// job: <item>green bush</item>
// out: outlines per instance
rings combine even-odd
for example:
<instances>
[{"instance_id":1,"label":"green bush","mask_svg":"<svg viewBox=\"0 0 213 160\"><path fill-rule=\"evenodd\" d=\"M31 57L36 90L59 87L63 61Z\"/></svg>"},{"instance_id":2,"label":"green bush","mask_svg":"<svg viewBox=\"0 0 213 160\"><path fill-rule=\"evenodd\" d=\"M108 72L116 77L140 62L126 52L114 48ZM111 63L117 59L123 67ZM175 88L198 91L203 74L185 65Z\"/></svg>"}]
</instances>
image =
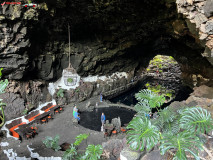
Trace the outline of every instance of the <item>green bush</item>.
<instances>
[{"instance_id":1,"label":"green bush","mask_svg":"<svg viewBox=\"0 0 213 160\"><path fill-rule=\"evenodd\" d=\"M64 97L64 93L63 92L65 91L61 88L60 88L57 93L57 96L63 98Z\"/></svg>"},{"instance_id":2,"label":"green bush","mask_svg":"<svg viewBox=\"0 0 213 160\"><path fill-rule=\"evenodd\" d=\"M60 150L61 148L58 143L59 141L59 137L57 134L54 138L47 136L45 140L43 142L47 148L50 148L56 151Z\"/></svg>"},{"instance_id":3,"label":"green bush","mask_svg":"<svg viewBox=\"0 0 213 160\"><path fill-rule=\"evenodd\" d=\"M2 127L3 126L5 122L5 118L3 106L6 106L6 104L1 101L4 99L0 99L0 109L1 113L0 116L0 120L1 124L0 122L0 127ZM0 94L4 93L5 91L4 92L5 89L9 83L7 79L5 80L1 80L0 83ZM0 77L1 79L2 73L1 71L4 69L2 67L0 70Z\"/></svg>"},{"instance_id":4,"label":"green bush","mask_svg":"<svg viewBox=\"0 0 213 160\"><path fill-rule=\"evenodd\" d=\"M136 94L136 97L139 102L135 105L135 109L138 115L128 124L127 128L130 129L127 133L127 139L131 149L135 150L139 150L143 151L144 149L151 150L156 144L160 144L159 148L162 155L171 150L172 148L175 152L173 160L187 160L186 153L189 153L197 160L199 159L198 153L198 149L202 150L203 145L203 141L199 137L200 134L207 133L213 129L212 122L213 124L213 119L211 118L211 114L206 110L200 107L196 107L186 108L188 107L174 108L168 107L162 110L160 109L158 112L159 116L155 119L148 120L144 115L147 114L151 111L151 108L156 108L162 105L164 101L163 97L157 95L151 91L147 90L143 90Z\"/></svg>"},{"instance_id":5,"label":"green bush","mask_svg":"<svg viewBox=\"0 0 213 160\"><path fill-rule=\"evenodd\" d=\"M103 152L103 149L101 145L95 145L91 144L93 145L88 145L88 147L86 149L85 156L86 158L84 159L89 160L96 160L100 159L101 156Z\"/></svg>"},{"instance_id":6,"label":"green bush","mask_svg":"<svg viewBox=\"0 0 213 160\"><path fill-rule=\"evenodd\" d=\"M22 115L26 115L28 113L28 109L26 107L22 113Z\"/></svg>"},{"instance_id":7,"label":"green bush","mask_svg":"<svg viewBox=\"0 0 213 160\"><path fill-rule=\"evenodd\" d=\"M72 83L73 81L73 79L72 78L68 78L67 81L68 83Z\"/></svg>"},{"instance_id":8,"label":"green bush","mask_svg":"<svg viewBox=\"0 0 213 160\"><path fill-rule=\"evenodd\" d=\"M73 143L75 144L71 144L70 148L66 150L63 156L63 160L69 160L73 159L84 160L96 160L100 159L101 155L102 155L103 149L101 145L88 145L88 147L86 149L85 154L78 154L77 151L76 147L80 145L82 141L87 139L89 135L90 134L82 134L78 135L75 139L77 140Z\"/></svg>"}]
</instances>

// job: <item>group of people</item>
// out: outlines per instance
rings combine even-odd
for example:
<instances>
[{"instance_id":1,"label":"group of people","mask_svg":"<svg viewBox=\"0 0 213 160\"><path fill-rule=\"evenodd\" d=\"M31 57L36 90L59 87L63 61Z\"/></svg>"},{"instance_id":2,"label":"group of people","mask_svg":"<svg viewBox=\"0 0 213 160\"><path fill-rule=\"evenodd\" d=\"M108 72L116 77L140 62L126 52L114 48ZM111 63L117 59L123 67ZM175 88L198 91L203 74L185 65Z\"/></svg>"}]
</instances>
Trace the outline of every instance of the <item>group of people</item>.
<instances>
[{"instance_id":1,"label":"group of people","mask_svg":"<svg viewBox=\"0 0 213 160\"><path fill-rule=\"evenodd\" d=\"M73 114L74 118L78 120L79 122L80 120L80 116L78 112L77 106L75 105L73 109ZM104 114L105 113L102 113L101 118L102 127L104 125L106 118Z\"/></svg>"}]
</instances>

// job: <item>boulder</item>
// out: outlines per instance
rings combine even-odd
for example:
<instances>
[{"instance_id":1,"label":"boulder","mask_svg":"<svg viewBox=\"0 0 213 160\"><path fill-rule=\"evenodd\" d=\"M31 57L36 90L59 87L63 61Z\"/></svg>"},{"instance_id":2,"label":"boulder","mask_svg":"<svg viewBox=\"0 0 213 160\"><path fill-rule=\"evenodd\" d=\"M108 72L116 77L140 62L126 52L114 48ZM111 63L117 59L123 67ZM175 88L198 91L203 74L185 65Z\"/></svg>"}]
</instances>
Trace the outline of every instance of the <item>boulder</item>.
<instances>
[{"instance_id":1,"label":"boulder","mask_svg":"<svg viewBox=\"0 0 213 160\"><path fill-rule=\"evenodd\" d=\"M112 139L106 142L103 142L102 145L105 152L105 153L109 153L111 158L115 158L117 159L119 157L122 150L126 145L126 139Z\"/></svg>"},{"instance_id":2,"label":"boulder","mask_svg":"<svg viewBox=\"0 0 213 160\"><path fill-rule=\"evenodd\" d=\"M78 124L78 120L74 118L72 120L73 124Z\"/></svg>"},{"instance_id":3,"label":"boulder","mask_svg":"<svg viewBox=\"0 0 213 160\"><path fill-rule=\"evenodd\" d=\"M213 14L213 8L212 10L213 6L213 1L211 0L207 0L205 4L204 3L204 8L203 8L205 16L208 17L212 16Z\"/></svg>"},{"instance_id":4,"label":"boulder","mask_svg":"<svg viewBox=\"0 0 213 160\"><path fill-rule=\"evenodd\" d=\"M120 160L138 160L144 155L145 155L146 152L145 151L141 152L137 151L133 151L128 147L126 147L121 151L120 156Z\"/></svg>"},{"instance_id":5,"label":"boulder","mask_svg":"<svg viewBox=\"0 0 213 160\"><path fill-rule=\"evenodd\" d=\"M159 150L154 150L148 153L139 160L160 160L164 159L162 155L161 155Z\"/></svg>"}]
</instances>

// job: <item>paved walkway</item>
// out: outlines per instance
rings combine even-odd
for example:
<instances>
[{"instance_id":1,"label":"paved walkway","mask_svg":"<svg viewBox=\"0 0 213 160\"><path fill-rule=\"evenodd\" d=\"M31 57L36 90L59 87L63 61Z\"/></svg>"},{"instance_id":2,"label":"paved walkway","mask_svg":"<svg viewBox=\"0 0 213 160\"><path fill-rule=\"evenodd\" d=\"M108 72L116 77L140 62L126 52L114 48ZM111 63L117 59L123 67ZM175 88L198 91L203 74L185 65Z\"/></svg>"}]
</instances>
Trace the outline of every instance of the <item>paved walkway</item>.
<instances>
[{"instance_id":1,"label":"paved walkway","mask_svg":"<svg viewBox=\"0 0 213 160\"><path fill-rule=\"evenodd\" d=\"M75 137L80 134L85 133L90 133L90 135L87 140L87 144L83 141L81 145L80 144L79 149L85 149L88 144L101 144L106 141L102 132L99 132L87 129L79 125L73 125L72 121L73 117L72 113L74 104L69 104L71 105L66 106L63 112L55 115L53 120L45 124L38 124L37 126L39 135L36 135L34 139L24 140L20 144L20 141L13 138L4 138L0 141L3 142L8 142L10 146L5 146L1 148L0 153L1 160L6 160L8 159L3 152L3 150L13 149L17 154L17 157L24 157L30 158L31 154L27 146L28 145L30 146L29 147L35 149L32 151L38 153L38 154L43 157L49 157L53 156L56 157L60 157L62 156L64 152L60 151L56 152L51 149L46 148L42 141L44 140L46 136L50 136L53 137L57 135L61 136L60 137L59 144L61 144L65 142L69 143L73 143L75 141ZM99 102L99 97L97 96L98 97L93 97L90 99L86 101L76 104L80 111L85 111L86 106L90 105L95 107L96 103L98 103L98 107L104 107L117 106L122 105L119 107L124 107L130 109L130 107L122 104L116 104L116 105L109 102L110 101Z\"/></svg>"},{"instance_id":2,"label":"paved walkway","mask_svg":"<svg viewBox=\"0 0 213 160\"><path fill-rule=\"evenodd\" d=\"M54 119L46 124L41 124L37 125L38 129L38 135L36 135L34 139L24 140L21 144L19 140L15 140L14 138L3 138L1 142L8 142L9 146L2 147L0 153L1 160L6 160L9 158L6 158L2 150L6 150L11 149L17 153L17 157L24 157L24 156L28 158L30 157L30 153L27 147L28 144L30 147L36 149L32 152L37 152L40 156L45 157L52 157L50 156L58 157L62 156L63 152L60 151L58 152L46 148L42 141L44 140L46 136L50 136L53 137L59 134L60 138L59 144L61 144L65 142L69 143L73 143L75 141L75 137L80 134L83 133L90 133L90 135L87 140L87 144L100 144L105 141L106 141L102 132L98 132L87 129L84 128L79 125L75 126L74 124L73 126L72 120L73 116L72 115L73 107L67 106L63 112L54 116ZM79 149L85 148L87 146L85 142L83 142ZM80 107L80 104L76 104L81 108L82 106Z\"/></svg>"}]
</instances>

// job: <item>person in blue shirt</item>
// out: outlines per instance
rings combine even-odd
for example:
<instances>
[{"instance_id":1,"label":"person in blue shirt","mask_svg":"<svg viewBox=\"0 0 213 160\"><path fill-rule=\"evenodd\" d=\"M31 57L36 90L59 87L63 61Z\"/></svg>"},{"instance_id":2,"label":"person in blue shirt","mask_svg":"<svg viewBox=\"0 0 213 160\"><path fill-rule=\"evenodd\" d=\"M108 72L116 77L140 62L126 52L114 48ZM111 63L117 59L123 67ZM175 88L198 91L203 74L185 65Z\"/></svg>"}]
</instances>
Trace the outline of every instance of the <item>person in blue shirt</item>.
<instances>
[{"instance_id":1,"label":"person in blue shirt","mask_svg":"<svg viewBox=\"0 0 213 160\"><path fill-rule=\"evenodd\" d=\"M101 93L100 96L100 102L103 102L103 97Z\"/></svg>"},{"instance_id":2,"label":"person in blue shirt","mask_svg":"<svg viewBox=\"0 0 213 160\"><path fill-rule=\"evenodd\" d=\"M106 118L104 114L105 113L102 113L101 118L102 127L104 125Z\"/></svg>"},{"instance_id":3,"label":"person in blue shirt","mask_svg":"<svg viewBox=\"0 0 213 160\"><path fill-rule=\"evenodd\" d=\"M78 120L79 121L80 121L80 117L78 112L76 110L74 113L74 118Z\"/></svg>"},{"instance_id":4,"label":"person in blue shirt","mask_svg":"<svg viewBox=\"0 0 213 160\"><path fill-rule=\"evenodd\" d=\"M145 114L145 118L146 116L149 120L150 118L150 114Z\"/></svg>"}]
</instances>

